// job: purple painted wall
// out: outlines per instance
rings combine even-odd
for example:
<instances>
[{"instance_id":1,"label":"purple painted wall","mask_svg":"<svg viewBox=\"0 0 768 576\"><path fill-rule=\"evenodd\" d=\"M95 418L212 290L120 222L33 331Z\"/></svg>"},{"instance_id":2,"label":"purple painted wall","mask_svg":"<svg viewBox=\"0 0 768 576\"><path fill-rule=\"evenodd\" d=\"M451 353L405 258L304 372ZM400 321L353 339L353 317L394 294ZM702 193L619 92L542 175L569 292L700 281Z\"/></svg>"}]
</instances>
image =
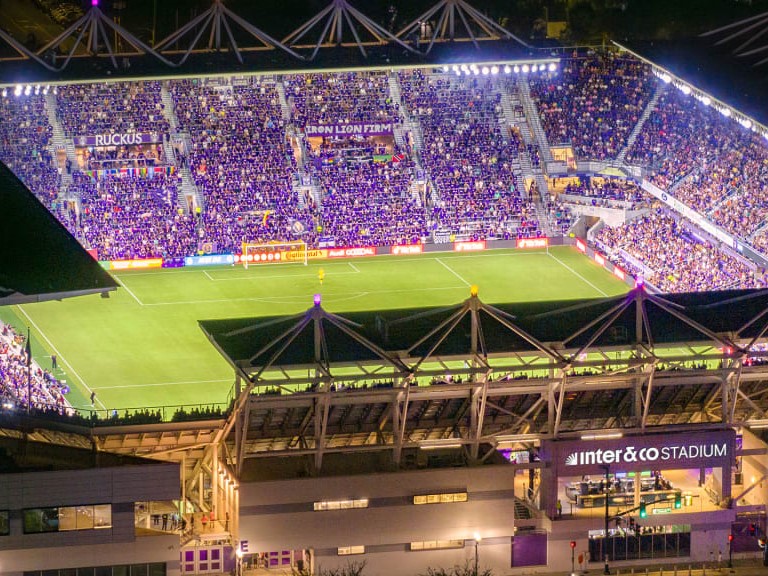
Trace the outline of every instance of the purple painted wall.
<instances>
[{"instance_id":1,"label":"purple painted wall","mask_svg":"<svg viewBox=\"0 0 768 576\"><path fill-rule=\"evenodd\" d=\"M536 532L534 533L517 535L513 537L511 551L511 567L542 566L547 564L547 555L548 537L546 532Z\"/></svg>"}]
</instances>

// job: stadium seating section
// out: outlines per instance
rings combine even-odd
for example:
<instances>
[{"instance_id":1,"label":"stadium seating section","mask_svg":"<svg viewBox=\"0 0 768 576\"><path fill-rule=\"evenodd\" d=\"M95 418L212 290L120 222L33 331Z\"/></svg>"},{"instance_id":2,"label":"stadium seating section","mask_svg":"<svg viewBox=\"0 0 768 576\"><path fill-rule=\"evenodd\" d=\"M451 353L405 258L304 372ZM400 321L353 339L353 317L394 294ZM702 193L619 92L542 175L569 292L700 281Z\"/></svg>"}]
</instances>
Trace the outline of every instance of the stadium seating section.
<instances>
[{"instance_id":1,"label":"stadium seating section","mask_svg":"<svg viewBox=\"0 0 768 576\"><path fill-rule=\"evenodd\" d=\"M310 247L329 240L339 246L415 244L439 238L498 239L569 233L581 205L620 207L643 215L619 227L600 226L594 237L613 260L665 291L675 291L765 286L762 268L711 242L646 196L636 180L575 178L549 195L541 192L545 156L520 103L529 94L520 87L526 82L546 140L553 147L569 146L577 162L625 162L642 170L643 177L759 251L768 252L768 149L762 137L654 75L648 65L616 52L564 54L558 69L518 75L462 73L444 69L297 74L257 77L90 83L58 86L54 93L8 93L0 99L0 157L86 247L96 249L101 259L178 258L195 254L204 246L217 252L239 252L243 242L288 241L300 236ZM390 138L309 139L303 134L307 125L390 122L397 127ZM71 143L83 136L154 133L153 147L141 149L80 147L75 155Z\"/></svg>"}]
</instances>

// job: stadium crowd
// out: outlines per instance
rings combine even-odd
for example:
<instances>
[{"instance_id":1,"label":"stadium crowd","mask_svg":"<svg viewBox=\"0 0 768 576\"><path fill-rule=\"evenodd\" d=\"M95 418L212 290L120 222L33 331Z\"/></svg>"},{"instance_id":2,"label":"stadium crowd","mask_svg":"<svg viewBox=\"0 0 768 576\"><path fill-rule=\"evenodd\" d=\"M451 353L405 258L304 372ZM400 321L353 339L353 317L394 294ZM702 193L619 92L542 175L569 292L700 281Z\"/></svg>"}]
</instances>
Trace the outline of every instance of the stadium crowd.
<instances>
[{"instance_id":1,"label":"stadium crowd","mask_svg":"<svg viewBox=\"0 0 768 576\"><path fill-rule=\"evenodd\" d=\"M27 407L43 410L54 411L59 414L70 413L71 407L65 396L69 389L48 371L40 367L36 361L29 359L27 353L26 338L15 331L11 325L0 322L0 384L4 407L9 409Z\"/></svg>"},{"instance_id":2,"label":"stadium crowd","mask_svg":"<svg viewBox=\"0 0 768 576\"><path fill-rule=\"evenodd\" d=\"M637 123L652 95L653 83L649 81L650 67L635 59L614 52L590 53L581 54L575 51L572 57L564 59L560 71L529 75L531 94L538 106L542 123L551 145L570 143L577 158L601 160L614 159L626 144L630 133Z\"/></svg>"},{"instance_id":3,"label":"stadium crowd","mask_svg":"<svg viewBox=\"0 0 768 576\"><path fill-rule=\"evenodd\" d=\"M533 206L518 182L515 169L523 143L518 131L504 132L500 90L491 79L472 77L436 76L424 74L421 70L399 72L403 101L411 115L420 121L425 145L421 155L424 167L432 176L437 193L427 223L428 231L445 228L478 238L507 238L519 236L534 236L540 233Z\"/></svg>"},{"instance_id":4,"label":"stadium crowd","mask_svg":"<svg viewBox=\"0 0 768 576\"><path fill-rule=\"evenodd\" d=\"M69 137L107 133L150 132L163 135L146 164L167 162L162 147L170 144L169 115L175 114L186 145L178 150L178 170L92 177L75 168L70 187L61 191L63 159L51 147L52 134L43 93L0 99L0 156L85 244L97 248L101 258L178 257L195 253L204 243L219 252L240 250L242 242L286 241L300 235L311 246L328 236L338 245L421 243L440 230L466 238L510 238L542 234L533 199L539 195L536 186L526 190L521 178L520 155L526 151L535 167L542 165L537 145L525 144L517 129L508 127L502 105L502 91L516 89L509 79L412 70L398 72L394 78L379 72L319 73L262 78L165 81L175 109L164 111L161 81L97 83L58 87L56 114ZM767 250L768 156L764 142L756 135L750 139L734 121L655 78L646 65L616 53L575 53L563 59L560 70L527 75L550 143L570 142L578 159L616 158L655 90L665 90L627 154L627 162L644 166L652 181L727 230ZM324 141L312 151L300 132L309 123L398 121L407 115L421 124L424 144L415 152L408 137L384 144L380 141ZM569 184L563 192L594 205L620 200L639 207L644 201L637 185L619 180ZM658 216L603 234L622 247L641 238L682 232ZM541 197L555 230L566 233L574 217L559 198ZM694 275L691 283L703 288L749 282L747 273L734 280L715 265L708 279ZM84 168L93 168L132 155L129 150L89 150ZM179 197L186 168L199 193L190 214ZM663 250L637 248L636 258L647 258L651 269L659 259L672 260ZM400 86L402 105L389 92L395 78ZM667 287L690 285L687 280L668 281ZM287 99L281 106L280 82Z\"/></svg>"},{"instance_id":5,"label":"stadium crowd","mask_svg":"<svg viewBox=\"0 0 768 576\"><path fill-rule=\"evenodd\" d=\"M604 226L596 236L596 240L609 256L635 275L640 276L664 292L681 292L746 288L752 288L764 285L764 281L755 269L740 259L721 250L716 246L695 237L681 222L668 214L661 208L657 208L649 214L634 220L623 226L614 228Z\"/></svg>"}]
</instances>

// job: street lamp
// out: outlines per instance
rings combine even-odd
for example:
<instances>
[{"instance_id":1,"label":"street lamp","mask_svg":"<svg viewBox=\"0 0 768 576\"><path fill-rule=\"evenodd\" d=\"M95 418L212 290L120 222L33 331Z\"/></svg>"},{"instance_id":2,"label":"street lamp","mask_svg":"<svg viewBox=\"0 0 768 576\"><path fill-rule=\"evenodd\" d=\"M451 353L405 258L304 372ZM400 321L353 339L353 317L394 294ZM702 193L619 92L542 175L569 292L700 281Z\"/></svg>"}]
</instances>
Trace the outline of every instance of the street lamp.
<instances>
[{"instance_id":1,"label":"street lamp","mask_svg":"<svg viewBox=\"0 0 768 576\"><path fill-rule=\"evenodd\" d=\"M605 507L604 535L603 544L603 552L605 564L604 567L604 575L610 575L608 550L609 520L609 477L610 465L601 465L601 467L605 472L605 487L604 491Z\"/></svg>"},{"instance_id":2,"label":"street lamp","mask_svg":"<svg viewBox=\"0 0 768 576\"><path fill-rule=\"evenodd\" d=\"M477 532L474 533L475 549L475 559L474 576L479 576L479 558L478 543L482 540L482 536Z\"/></svg>"},{"instance_id":3,"label":"street lamp","mask_svg":"<svg viewBox=\"0 0 768 576\"><path fill-rule=\"evenodd\" d=\"M242 549L238 543L238 546L236 550L236 558L237 556L236 568L237 576L242 576L242 562L243 556L244 554Z\"/></svg>"}]
</instances>

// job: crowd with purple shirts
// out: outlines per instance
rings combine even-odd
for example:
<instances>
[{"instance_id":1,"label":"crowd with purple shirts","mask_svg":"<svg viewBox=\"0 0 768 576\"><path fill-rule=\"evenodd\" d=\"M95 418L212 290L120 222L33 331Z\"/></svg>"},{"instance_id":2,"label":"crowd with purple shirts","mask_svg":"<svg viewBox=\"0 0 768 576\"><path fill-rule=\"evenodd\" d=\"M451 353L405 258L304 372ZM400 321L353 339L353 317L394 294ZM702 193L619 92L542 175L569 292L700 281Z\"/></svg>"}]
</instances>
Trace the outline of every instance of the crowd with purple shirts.
<instances>
[{"instance_id":1,"label":"crowd with purple shirts","mask_svg":"<svg viewBox=\"0 0 768 576\"><path fill-rule=\"evenodd\" d=\"M124 176L111 176L95 179L80 173L75 173L69 191L80 198L80 207L77 216L77 230L86 245L97 249L99 259L108 260L132 259L136 258L181 257L196 253L197 243L194 217L188 214L177 205L177 196L180 180L177 175L157 175L152 178Z\"/></svg>"},{"instance_id":2,"label":"crowd with purple shirts","mask_svg":"<svg viewBox=\"0 0 768 576\"><path fill-rule=\"evenodd\" d=\"M205 85L193 80L172 81L170 86L180 126L191 134L192 146L187 161L196 184L204 198L200 240L213 245L217 251L239 251L243 241L254 243L293 240L292 229L297 222L308 232L315 228L314 214L293 189L293 178L297 171L295 156L288 139L274 82L254 79L246 85L221 87Z\"/></svg>"},{"instance_id":3,"label":"crowd with purple shirts","mask_svg":"<svg viewBox=\"0 0 768 576\"><path fill-rule=\"evenodd\" d=\"M537 104L542 124L551 145L570 143L577 158L581 160L599 160L614 159L626 144L630 133L637 123L652 95L649 66L626 55L608 51L597 53L574 53L572 57L563 59L561 67L557 72L529 75L531 94Z\"/></svg>"},{"instance_id":4,"label":"crowd with purple shirts","mask_svg":"<svg viewBox=\"0 0 768 576\"><path fill-rule=\"evenodd\" d=\"M283 77L286 98L291 109L291 120L302 129L307 124L340 124L350 122L395 122L399 117L398 107L390 96L387 74L379 72L341 72L332 74L324 74L318 73L287 75Z\"/></svg>"},{"instance_id":5,"label":"crowd with purple shirts","mask_svg":"<svg viewBox=\"0 0 768 576\"><path fill-rule=\"evenodd\" d=\"M59 193L60 177L54 165L51 143L52 129L46 114L44 97L41 93L27 96L0 98L0 160L22 180L46 207L55 211L55 201Z\"/></svg>"},{"instance_id":6,"label":"crowd with purple shirts","mask_svg":"<svg viewBox=\"0 0 768 576\"><path fill-rule=\"evenodd\" d=\"M71 413L71 406L65 396L69 389L52 374L38 365L34 360L28 362L25 343L26 339L15 331L13 327L0 321L0 391L3 401L12 403L14 408L21 408L29 406L37 409L49 411L53 410L62 413Z\"/></svg>"},{"instance_id":7,"label":"crowd with purple shirts","mask_svg":"<svg viewBox=\"0 0 768 576\"><path fill-rule=\"evenodd\" d=\"M57 88L57 105L58 117L66 134L70 137L109 134L161 133L166 135L169 131L169 124L164 115L160 81L138 81L128 82L98 83L65 85Z\"/></svg>"},{"instance_id":8,"label":"crowd with purple shirts","mask_svg":"<svg viewBox=\"0 0 768 576\"><path fill-rule=\"evenodd\" d=\"M539 229L533 207L515 174L515 164L524 145L519 132L504 127L500 85L488 78L425 75L421 70L399 72L403 101L411 116L420 122L423 132L424 147L422 154L423 167L431 174L437 197L431 204L427 222L428 230L447 229L460 235L481 238L509 238L538 235Z\"/></svg>"}]
</instances>

